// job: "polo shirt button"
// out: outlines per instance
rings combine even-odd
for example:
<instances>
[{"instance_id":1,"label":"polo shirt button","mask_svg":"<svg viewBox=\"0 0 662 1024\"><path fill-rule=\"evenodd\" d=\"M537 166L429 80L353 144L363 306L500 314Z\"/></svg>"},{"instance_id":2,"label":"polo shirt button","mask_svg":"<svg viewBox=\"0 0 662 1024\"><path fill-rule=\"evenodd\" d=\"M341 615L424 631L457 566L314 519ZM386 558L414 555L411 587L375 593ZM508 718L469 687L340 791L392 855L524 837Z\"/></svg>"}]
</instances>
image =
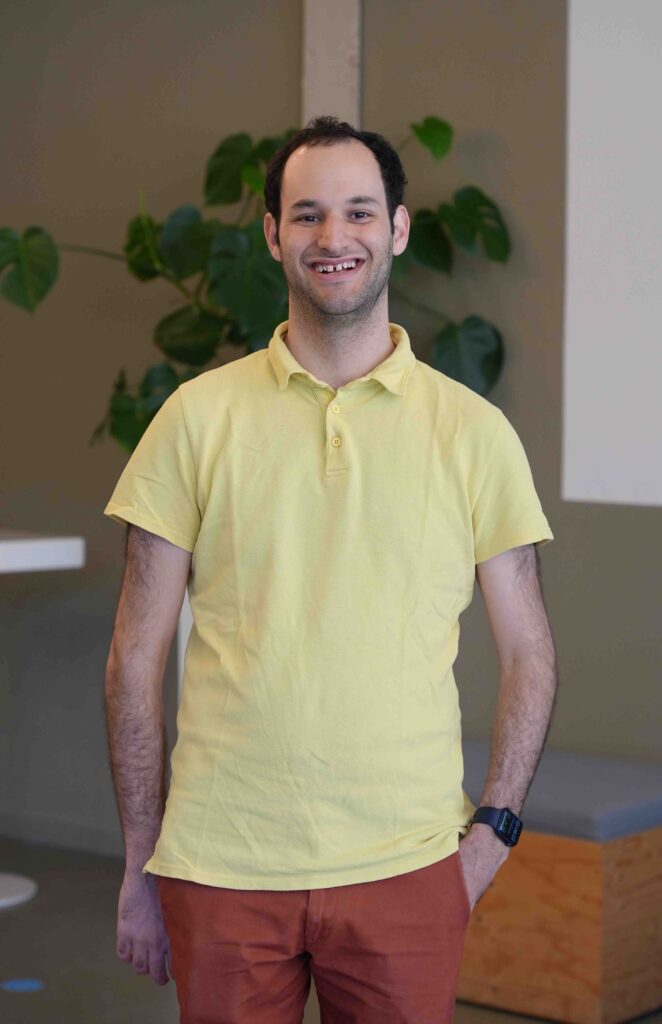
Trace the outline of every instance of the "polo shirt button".
<instances>
[{"instance_id":1,"label":"polo shirt button","mask_svg":"<svg viewBox=\"0 0 662 1024\"><path fill-rule=\"evenodd\" d=\"M341 440L338 436L334 436L331 440L331 444L335 447L336 447L340 446L341 442Z\"/></svg>"},{"instance_id":2,"label":"polo shirt button","mask_svg":"<svg viewBox=\"0 0 662 1024\"><path fill-rule=\"evenodd\" d=\"M340 411L340 406L336 403L332 405L332 412L337 413Z\"/></svg>"}]
</instances>

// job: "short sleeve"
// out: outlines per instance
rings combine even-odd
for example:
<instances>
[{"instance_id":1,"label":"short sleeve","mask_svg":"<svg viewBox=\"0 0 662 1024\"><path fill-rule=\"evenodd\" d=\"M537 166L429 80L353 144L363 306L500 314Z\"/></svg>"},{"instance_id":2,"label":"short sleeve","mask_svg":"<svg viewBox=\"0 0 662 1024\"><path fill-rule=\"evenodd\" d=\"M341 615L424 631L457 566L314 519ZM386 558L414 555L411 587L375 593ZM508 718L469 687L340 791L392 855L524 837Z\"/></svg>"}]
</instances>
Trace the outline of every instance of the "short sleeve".
<instances>
[{"instance_id":1,"label":"short sleeve","mask_svg":"<svg viewBox=\"0 0 662 1024\"><path fill-rule=\"evenodd\" d=\"M197 476L179 388L166 399L147 427L126 465L103 512L118 523L132 523L158 535L188 551L193 552L200 527L201 518L197 500Z\"/></svg>"},{"instance_id":2,"label":"short sleeve","mask_svg":"<svg viewBox=\"0 0 662 1024\"><path fill-rule=\"evenodd\" d=\"M529 463L522 444L515 430L503 413L498 409L499 415L492 444L489 448L479 487L472 503L472 518L475 560L477 564L514 547L532 543L545 544L554 539L536 492Z\"/></svg>"}]
</instances>

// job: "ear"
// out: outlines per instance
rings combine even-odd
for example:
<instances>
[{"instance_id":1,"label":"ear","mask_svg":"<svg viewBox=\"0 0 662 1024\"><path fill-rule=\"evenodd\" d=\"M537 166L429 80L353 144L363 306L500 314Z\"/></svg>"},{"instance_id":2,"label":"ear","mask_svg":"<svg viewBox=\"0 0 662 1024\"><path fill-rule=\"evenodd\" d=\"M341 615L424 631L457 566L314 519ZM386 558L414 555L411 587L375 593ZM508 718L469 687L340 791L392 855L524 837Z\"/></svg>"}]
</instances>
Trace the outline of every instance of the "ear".
<instances>
[{"instance_id":1,"label":"ear","mask_svg":"<svg viewBox=\"0 0 662 1024\"><path fill-rule=\"evenodd\" d=\"M270 212L266 212L264 218L263 224L266 241L272 256L276 260L281 262L280 248L276 240L277 233L276 220Z\"/></svg>"},{"instance_id":2,"label":"ear","mask_svg":"<svg viewBox=\"0 0 662 1024\"><path fill-rule=\"evenodd\" d=\"M405 249L408 243L410 228L410 220L408 212L405 206L401 204L396 209L393 220L394 225L393 242L393 255L396 256L401 254Z\"/></svg>"}]
</instances>

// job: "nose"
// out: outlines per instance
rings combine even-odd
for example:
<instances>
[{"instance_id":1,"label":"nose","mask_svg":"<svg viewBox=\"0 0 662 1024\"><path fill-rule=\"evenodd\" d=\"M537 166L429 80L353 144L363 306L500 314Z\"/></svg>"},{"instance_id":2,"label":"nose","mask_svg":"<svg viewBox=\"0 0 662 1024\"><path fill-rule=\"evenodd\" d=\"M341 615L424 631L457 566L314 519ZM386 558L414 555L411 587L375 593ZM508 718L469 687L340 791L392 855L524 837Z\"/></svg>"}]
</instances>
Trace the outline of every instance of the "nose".
<instances>
[{"instance_id":1,"label":"nose","mask_svg":"<svg viewBox=\"0 0 662 1024\"><path fill-rule=\"evenodd\" d=\"M340 255L346 241L346 227L342 217L329 214L325 218L320 227L318 238L318 244L321 249L327 250L336 255Z\"/></svg>"}]
</instances>

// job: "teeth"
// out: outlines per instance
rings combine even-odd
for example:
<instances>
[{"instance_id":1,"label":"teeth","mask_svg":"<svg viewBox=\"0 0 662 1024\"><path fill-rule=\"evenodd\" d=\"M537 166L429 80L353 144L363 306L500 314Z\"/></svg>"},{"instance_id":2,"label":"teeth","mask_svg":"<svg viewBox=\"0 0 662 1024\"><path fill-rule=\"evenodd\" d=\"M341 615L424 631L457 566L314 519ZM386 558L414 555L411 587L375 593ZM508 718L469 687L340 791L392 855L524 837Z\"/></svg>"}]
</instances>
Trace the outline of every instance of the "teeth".
<instances>
[{"instance_id":1,"label":"teeth","mask_svg":"<svg viewBox=\"0 0 662 1024\"><path fill-rule=\"evenodd\" d=\"M348 269L352 269L357 265L357 261L347 261L343 263L335 265L318 265L314 268L320 273L331 273L339 270Z\"/></svg>"}]
</instances>

